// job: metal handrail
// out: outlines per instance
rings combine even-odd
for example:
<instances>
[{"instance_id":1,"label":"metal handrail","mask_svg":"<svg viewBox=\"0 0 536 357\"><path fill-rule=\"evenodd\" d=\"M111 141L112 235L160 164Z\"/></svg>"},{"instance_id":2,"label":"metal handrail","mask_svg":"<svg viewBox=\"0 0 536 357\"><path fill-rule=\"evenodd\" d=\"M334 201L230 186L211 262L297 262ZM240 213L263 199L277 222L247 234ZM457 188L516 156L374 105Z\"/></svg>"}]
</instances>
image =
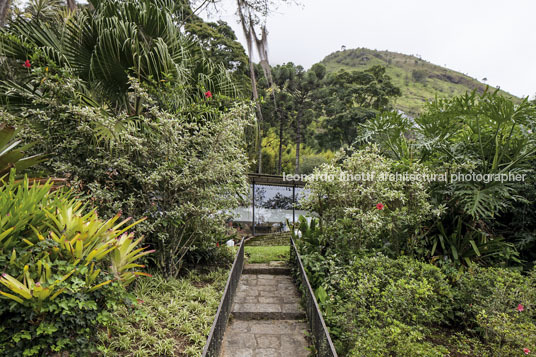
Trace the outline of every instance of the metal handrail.
<instances>
[{"instance_id":1,"label":"metal handrail","mask_svg":"<svg viewBox=\"0 0 536 357\"><path fill-rule=\"evenodd\" d=\"M307 277L307 275L293 238L290 238L291 250L290 259L298 269L298 277L301 282L302 289L305 295L306 311L309 328L312 334L314 344L317 356L324 357L337 357L336 351L318 305L312 288Z\"/></svg>"},{"instance_id":2,"label":"metal handrail","mask_svg":"<svg viewBox=\"0 0 536 357\"><path fill-rule=\"evenodd\" d=\"M240 247L237 253L230 272L223 295L221 300L212 326L204 348L202 356L205 357L218 357L220 353L221 347L228 321L231 311L234 298L242 273L244 262L244 237L240 243Z\"/></svg>"}]
</instances>

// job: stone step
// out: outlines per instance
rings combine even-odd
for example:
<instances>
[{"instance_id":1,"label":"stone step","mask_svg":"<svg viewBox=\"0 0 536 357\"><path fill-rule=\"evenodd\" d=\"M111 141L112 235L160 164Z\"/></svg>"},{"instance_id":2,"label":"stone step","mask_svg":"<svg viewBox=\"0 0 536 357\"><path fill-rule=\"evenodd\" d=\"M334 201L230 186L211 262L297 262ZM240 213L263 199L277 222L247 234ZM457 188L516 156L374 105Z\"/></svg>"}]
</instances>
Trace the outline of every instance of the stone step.
<instances>
[{"instance_id":1,"label":"stone step","mask_svg":"<svg viewBox=\"0 0 536 357\"><path fill-rule=\"evenodd\" d=\"M290 304L283 305L269 304L239 304L231 315L234 319L247 321L254 320L302 320L306 318L304 311L299 306L297 307Z\"/></svg>"},{"instance_id":2,"label":"stone step","mask_svg":"<svg viewBox=\"0 0 536 357\"><path fill-rule=\"evenodd\" d=\"M244 320L288 320L305 319L305 314L300 304L300 298L290 276L269 274L246 274L241 277L237 290L232 311L232 315L235 319Z\"/></svg>"},{"instance_id":3,"label":"stone step","mask_svg":"<svg viewBox=\"0 0 536 357\"><path fill-rule=\"evenodd\" d=\"M243 269L242 274L259 274L282 275L290 275L290 269L284 262L273 262L269 264L245 264ZM278 263L274 265L273 263Z\"/></svg>"},{"instance_id":4,"label":"stone step","mask_svg":"<svg viewBox=\"0 0 536 357\"><path fill-rule=\"evenodd\" d=\"M268 264L246 264L239 282L233 304L230 321L226 329L221 353L221 357L253 357L257 356L286 357L305 357L310 355L307 338L306 316L300 304L300 297L290 275L290 270L284 262L272 262Z\"/></svg>"},{"instance_id":5,"label":"stone step","mask_svg":"<svg viewBox=\"0 0 536 357\"><path fill-rule=\"evenodd\" d=\"M259 321L247 321L233 320L228 325L222 347L221 357L241 357L264 356L287 357L306 357L310 355L308 348L308 342L306 338L307 330L306 322L293 320Z\"/></svg>"}]
</instances>

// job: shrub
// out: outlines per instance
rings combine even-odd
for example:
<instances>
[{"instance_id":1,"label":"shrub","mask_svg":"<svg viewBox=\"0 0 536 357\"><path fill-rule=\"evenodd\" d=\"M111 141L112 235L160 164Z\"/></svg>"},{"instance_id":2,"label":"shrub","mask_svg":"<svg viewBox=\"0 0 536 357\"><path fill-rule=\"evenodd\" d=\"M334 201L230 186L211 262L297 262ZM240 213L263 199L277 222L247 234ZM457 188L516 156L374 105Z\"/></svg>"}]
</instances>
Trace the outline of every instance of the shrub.
<instances>
[{"instance_id":1,"label":"shrub","mask_svg":"<svg viewBox=\"0 0 536 357\"><path fill-rule=\"evenodd\" d=\"M312 154L312 155L303 156L301 159L302 161L300 165L300 174L311 174L314 170L316 168L328 162L328 160L325 156L327 155L316 154Z\"/></svg>"},{"instance_id":2,"label":"shrub","mask_svg":"<svg viewBox=\"0 0 536 357\"><path fill-rule=\"evenodd\" d=\"M485 356L522 356L524 348L534 351L536 338L535 310L536 296L536 269L526 276L515 270L481 267L473 264L466 270L460 270L452 263L441 268L406 257L392 259L382 255L369 256L354 253L353 261L345 265L338 254L323 254L317 251L309 251L302 258L336 347L340 355L359 356L439 356L461 354ZM315 229L308 228L309 237L302 242L303 247L309 247L304 243L314 238Z\"/></svg>"},{"instance_id":3,"label":"shrub","mask_svg":"<svg viewBox=\"0 0 536 357\"><path fill-rule=\"evenodd\" d=\"M408 323L424 325L439 324L445 320L451 309L452 299L452 292L444 274L437 267L405 257L391 259L381 255L356 259L348 268L340 286L342 297L357 302L356 308L366 310L371 308L376 309L385 317L396 319Z\"/></svg>"},{"instance_id":4,"label":"shrub","mask_svg":"<svg viewBox=\"0 0 536 357\"><path fill-rule=\"evenodd\" d=\"M0 178L9 173L12 168L14 168L20 172L27 168L36 164L43 159L40 155L36 155L28 157L25 157L25 151L29 149L32 145L27 145L22 147L18 147L21 142L13 140L15 133L15 128L5 125L3 122L0 126Z\"/></svg>"},{"instance_id":5,"label":"shrub","mask_svg":"<svg viewBox=\"0 0 536 357\"><path fill-rule=\"evenodd\" d=\"M536 271L526 277L517 271L500 268L484 268L473 265L457 279L454 285L455 291L455 323L463 325L469 330L477 334L494 350L501 355L519 354L522 348L536 349L536 326L534 322L536 318Z\"/></svg>"},{"instance_id":6,"label":"shrub","mask_svg":"<svg viewBox=\"0 0 536 357\"><path fill-rule=\"evenodd\" d=\"M396 253L419 250L420 242L417 238L423 223L435 214L439 215L440 210L433 207L429 201L427 182L420 181L391 180L389 175L402 174L413 175L427 173L423 166L412 164L403 165L381 155L375 146L370 146L351 155L340 157L334 163L323 165L314 171L315 176L328 178L308 182L305 188L312 192L307 195L302 203L306 208L319 214L329 244L338 252L351 252L360 249L382 249L386 252Z\"/></svg>"},{"instance_id":7,"label":"shrub","mask_svg":"<svg viewBox=\"0 0 536 357\"><path fill-rule=\"evenodd\" d=\"M443 346L437 346L432 343L425 340L426 336L419 329L414 326L409 326L394 319L391 325L383 327L373 327L365 329L363 335L357 336L354 346L347 356L364 356L415 356L440 357L448 355L448 349Z\"/></svg>"},{"instance_id":8,"label":"shrub","mask_svg":"<svg viewBox=\"0 0 536 357\"><path fill-rule=\"evenodd\" d=\"M212 245L225 234L223 212L239 203L239 197L247 194L246 171L248 167L248 159L245 149L244 131L250 119L250 107L242 101L229 73L222 65L213 63L203 55L202 44L183 35L178 26L180 5L170 0L114 1L94 2L67 17L55 16L46 19L38 17L19 17L0 31L1 46L8 65L0 68L0 102L6 103L5 111L17 117L2 114L6 121L21 129L23 142L38 142L33 150L52 158L41 166L54 176L66 177L71 184L90 197L102 216L109 218L119 211L136 218L147 216L147 220L135 227L137 233L145 235L149 244L158 250L151 261L164 275L177 276L185 256L193 245ZM18 63L29 58L30 68L20 67ZM39 36L44 30L48 36Z\"/></svg>"},{"instance_id":9,"label":"shrub","mask_svg":"<svg viewBox=\"0 0 536 357\"><path fill-rule=\"evenodd\" d=\"M337 256L323 257L319 255L311 255L303 257L308 271L318 272L312 280L318 292L320 286L325 292L325 298L319 300L331 332L336 339L337 348L342 354L374 356L404 355L418 355L435 356L444 355L445 348L440 346L433 347L426 339L430 332L430 328L446 322L451 314L453 297L453 293L446 277L439 268L406 257L394 259L381 255L365 257L358 257L349 265L341 266L336 263ZM324 275L319 280L318 275Z\"/></svg>"},{"instance_id":10,"label":"shrub","mask_svg":"<svg viewBox=\"0 0 536 357\"><path fill-rule=\"evenodd\" d=\"M157 250L153 258L154 265L165 275L177 276L182 265L182 260L192 245L214 245L216 241L225 235L224 210L239 204L241 195L245 197L247 192L246 174L248 163L243 137L245 126L249 123L248 106L238 104L224 113L209 103L190 104L186 113L174 113L157 107L153 97L135 81L131 82L136 97L143 98L142 115L131 119L124 113L116 117L103 115L102 110L77 103L75 89L65 85L66 78L48 81L49 95L55 98L74 98L71 103L47 103L46 109L38 112L29 109L25 118L11 118L18 122L26 139L39 141L34 150L48 154L54 158L43 165L56 176L67 177L72 185L88 195L104 217L111 217L118 211L133 217L148 216L147 220L136 227L136 232L146 236L146 242Z\"/></svg>"},{"instance_id":11,"label":"shrub","mask_svg":"<svg viewBox=\"0 0 536 357\"><path fill-rule=\"evenodd\" d=\"M413 70L412 70L411 74L414 81L422 84L426 84L428 75L428 72L425 70L415 69Z\"/></svg>"},{"instance_id":12,"label":"shrub","mask_svg":"<svg viewBox=\"0 0 536 357\"><path fill-rule=\"evenodd\" d=\"M51 183L40 185L25 179L21 182L15 182L13 172L8 181L0 185L0 270L2 274L0 281L0 318L0 354L15 356L41 355L53 352L66 351L85 353L91 348L94 329L98 324L106 323L109 318L108 312L127 298L124 287L140 275L148 275L135 270L142 267L135 261L151 252L138 247L141 238L135 240L133 234L126 232L140 221L129 224L130 218L119 221L120 215L105 221L99 219L95 210L86 210L83 201L73 197L72 191L51 191Z\"/></svg>"}]
</instances>

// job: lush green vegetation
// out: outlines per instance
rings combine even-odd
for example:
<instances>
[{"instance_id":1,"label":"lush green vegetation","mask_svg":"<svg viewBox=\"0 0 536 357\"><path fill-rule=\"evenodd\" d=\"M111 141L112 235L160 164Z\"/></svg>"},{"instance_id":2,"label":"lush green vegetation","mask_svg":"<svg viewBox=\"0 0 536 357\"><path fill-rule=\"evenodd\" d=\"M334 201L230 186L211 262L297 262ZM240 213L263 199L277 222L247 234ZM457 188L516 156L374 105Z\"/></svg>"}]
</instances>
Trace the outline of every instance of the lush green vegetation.
<instances>
[{"instance_id":1,"label":"lush green vegetation","mask_svg":"<svg viewBox=\"0 0 536 357\"><path fill-rule=\"evenodd\" d=\"M317 286L317 296L339 353L344 356L441 356L452 355L475 356L520 356L525 354L524 349L533 350L536 339L536 330L534 309L536 274L534 269L528 277L514 270L471 266L466 272L437 267L409 257L389 258L381 254L367 254L354 257L353 261L342 265L337 255L329 255L324 257L316 252L303 257Z\"/></svg>"},{"instance_id":2,"label":"lush green vegetation","mask_svg":"<svg viewBox=\"0 0 536 357\"><path fill-rule=\"evenodd\" d=\"M517 253L521 253L530 267L534 258L531 247L534 247L534 221L526 218L534 209L534 164L536 149L536 139L532 132L535 124L536 108L526 101L517 104L495 93L478 96L472 93L449 100L439 100L426 107L426 111L412 122L396 114L380 115L363 126L362 142L375 142L384 154L405 165L411 162L418 163L437 173L449 173L448 182L433 182L430 188L431 201L445 213L431 225L429 233L424 237L435 249L430 250L428 258L449 256L453 261L464 264L472 260L488 265L520 263ZM456 178L471 175L470 181ZM499 175L512 176L498 181ZM481 177L472 178L473 172ZM411 132L411 138L404 135Z\"/></svg>"},{"instance_id":3,"label":"lush green vegetation","mask_svg":"<svg viewBox=\"0 0 536 357\"><path fill-rule=\"evenodd\" d=\"M311 173L314 168L331 160L337 150L353 146L358 139L360 125L376 117L379 113L394 110L401 111L403 115L414 117L423 112L427 104L437 98L450 98L472 92L482 95L486 90L486 85L465 75L424 61L419 58L386 51L381 52L364 49L337 51L308 70L291 62L271 68L270 78L261 75L259 79L259 92L263 100L261 105L262 115L261 135L262 150L260 170L266 173ZM502 91L497 92L517 104L522 101Z\"/></svg>"},{"instance_id":4,"label":"lush green vegetation","mask_svg":"<svg viewBox=\"0 0 536 357\"><path fill-rule=\"evenodd\" d=\"M16 9L0 31L0 104L0 175L4 181L0 183L0 289L2 302L0 306L0 354L15 356L66 354L85 356L95 352L98 347L112 352L124 349L146 355L152 339L138 341L135 334L119 336L129 323L143 329L156 322L141 313L130 315L137 298L170 279L154 303L199 314L197 323L171 312L160 324L175 323L156 332L180 337L178 342L160 339L162 354L196 354L205 340L222 285L220 281L200 293L186 288L173 306L170 289L180 289L180 282L173 280L182 274L184 266L197 267L217 261L225 268L230 256L215 244L226 240L225 211L239 204L247 192L246 174L249 164L245 135L253 121L249 102L239 91L244 78L238 58L244 53L226 24L206 24L193 14L188 2L96 0L68 11L62 1L29 2L24 9ZM146 266L159 275L155 282L133 283ZM112 343L98 346L95 330L108 327ZM135 318L146 319L147 326L137 326ZM176 329L180 321L192 331ZM203 297L209 305L195 307ZM144 329L145 338L154 331ZM41 179L24 179L24 174ZM124 342L133 343L125 349Z\"/></svg>"},{"instance_id":5,"label":"lush green vegetation","mask_svg":"<svg viewBox=\"0 0 536 357\"><path fill-rule=\"evenodd\" d=\"M307 70L292 63L273 67L271 73L273 81L272 85L263 77L260 82L261 95L274 99L264 101L262 106L263 120L261 128L263 132L263 144L262 159L260 167L262 172L271 173L311 173L315 167L327 162L334 157L334 151L352 145L356 139L358 126L383 111L391 109L390 99L400 95L400 90L392 84L391 79L385 72L385 67L375 66L363 71L343 71L335 73L327 73L324 65L318 64Z\"/></svg>"},{"instance_id":6,"label":"lush green vegetation","mask_svg":"<svg viewBox=\"0 0 536 357\"><path fill-rule=\"evenodd\" d=\"M248 259L248 263L268 263L272 261L288 261L289 257L289 246L245 246L245 252Z\"/></svg>"},{"instance_id":7,"label":"lush green vegetation","mask_svg":"<svg viewBox=\"0 0 536 357\"><path fill-rule=\"evenodd\" d=\"M178 5L171 1L150 2L96 1L94 7L78 11L65 19L58 16L18 18L3 31L2 48L8 59L0 86L6 90L2 100L6 103L4 120L19 128L23 140L36 142L32 150L55 157L42 164L43 170L54 176L69 178L71 184L92 198L103 216L109 216L120 210L127 216L150 218L135 229L157 250L152 260L165 274L176 276L180 270L182 259L195 241L210 247L223 234L223 216L213 213L236 205L247 188L245 179L248 163L243 136L249 121L248 106L241 101L233 81L221 64L215 64L203 55L201 44L182 35L173 19ZM130 28L126 33L111 33L107 23L114 23L114 31ZM29 69L21 65L27 57L32 64ZM43 36L39 29L44 26L48 36ZM132 42L133 46L121 46L125 42ZM238 195L227 195L230 190Z\"/></svg>"},{"instance_id":8,"label":"lush green vegetation","mask_svg":"<svg viewBox=\"0 0 536 357\"><path fill-rule=\"evenodd\" d=\"M310 225L301 217L296 238L321 307L341 356L520 356L536 352L536 194L534 174L536 159L536 103L509 97L503 92L488 92L478 81L409 56L362 49L336 52L308 70L291 62L270 68L265 54L266 32L262 21L275 2L238 0L238 11L250 48L254 40L263 60L254 66L227 23L205 23L188 1L156 0L90 0L88 4L47 0L32 1L0 13L0 274L0 354L12 356L92 355L129 356L200 355L223 289L234 250L220 245L234 235L227 224L230 209L239 205L248 197L247 173L312 173L329 179L311 181L301 206L319 215ZM245 251L251 264L288 259L289 246L248 246Z\"/></svg>"},{"instance_id":9,"label":"lush green vegetation","mask_svg":"<svg viewBox=\"0 0 536 357\"><path fill-rule=\"evenodd\" d=\"M120 220L120 213L107 220L99 219L95 210L86 209L86 202L75 198L72 190L51 190L52 184L31 183L27 178L17 182L13 171L7 181L0 181L0 266L2 273L0 283L3 287L0 293L5 299L0 306L0 313L2 317L0 351L4 355L41 355L50 351L69 350L82 353L92 346L90 338L93 329L101 323L110 319L110 311L130 298L125 293L125 286L134 281L137 276L147 274L137 270L145 266L139 264L140 258L152 252L138 246L141 240L128 231L140 221L129 224L130 218Z\"/></svg>"},{"instance_id":10,"label":"lush green vegetation","mask_svg":"<svg viewBox=\"0 0 536 357\"><path fill-rule=\"evenodd\" d=\"M177 279L168 279L160 275L156 275L152 278L140 282L132 292L138 298L134 304L122 306L114 312L106 326L99 331L99 341L98 350L105 356L200 356L220 301L227 278L228 269L221 269L210 272L191 272L185 276Z\"/></svg>"},{"instance_id":11,"label":"lush green vegetation","mask_svg":"<svg viewBox=\"0 0 536 357\"><path fill-rule=\"evenodd\" d=\"M337 72L342 69L347 71L356 70L364 70L372 66L379 65L386 68L386 73L392 78L393 84L401 89L401 96L395 99L393 103L394 107L410 115L414 116L422 112L425 103L434 100L436 96L440 98L448 98L474 91L481 93L486 89L485 78L480 81L469 76L431 63L422 59L417 55L407 55L394 52L374 50L363 48L338 51L325 57L320 63L326 66L327 72ZM517 99L502 90L501 94Z\"/></svg>"},{"instance_id":12,"label":"lush green vegetation","mask_svg":"<svg viewBox=\"0 0 536 357\"><path fill-rule=\"evenodd\" d=\"M316 175L332 175L334 179L310 181L307 186L312 192L301 204L319 214L319 220L308 225L302 216L300 223L301 239L297 238L318 299L341 355L356 356L420 355L427 356L461 355L476 356L520 356L535 350L536 333L535 314L534 221L533 179L536 148L532 131L536 122L536 107L526 101L518 104L495 93L478 96L474 93L447 100L439 100L427 106L420 116L412 120L395 113L384 113L361 125L359 137L360 146L315 170ZM452 179L458 175L470 175L471 179ZM448 175L443 179L432 175ZM482 176L473 178L473 172Z\"/></svg>"}]
</instances>

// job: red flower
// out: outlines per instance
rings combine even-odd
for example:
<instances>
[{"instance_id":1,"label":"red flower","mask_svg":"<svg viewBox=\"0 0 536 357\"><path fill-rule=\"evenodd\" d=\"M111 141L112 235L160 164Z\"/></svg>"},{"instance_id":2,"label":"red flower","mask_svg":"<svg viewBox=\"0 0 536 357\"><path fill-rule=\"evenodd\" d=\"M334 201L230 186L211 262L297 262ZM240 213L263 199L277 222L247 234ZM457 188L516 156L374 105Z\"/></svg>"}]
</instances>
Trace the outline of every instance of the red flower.
<instances>
[{"instance_id":1,"label":"red flower","mask_svg":"<svg viewBox=\"0 0 536 357\"><path fill-rule=\"evenodd\" d=\"M27 59L23 65L24 67L28 68L32 67L31 66L30 60Z\"/></svg>"},{"instance_id":2,"label":"red flower","mask_svg":"<svg viewBox=\"0 0 536 357\"><path fill-rule=\"evenodd\" d=\"M523 348L523 352L527 355L531 352L528 348Z\"/></svg>"},{"instance_id":3,"label":"red flower","mask_svg":"<svg viewBox=\"0 0 536 357\"><path fill-rule=\"evenodd\" d=\"M517 307L517 310L520 312L524 311L524 306L521 304L520 303Z\"/></svg>"},{"instance_id":4,"label":"red flower","mask_svg":"<svg viewBox=\"0 0 536 357\"><path fill-rule=\"evenodd\" d=\"M382 203L378 203L376 206L376 207L378 210L382 210L384 209L384 205Z\"/></svg>"},{"instance_id":5,"label":"red flower","mask_svg":"<svg viewBox=\"0 0 536 357\"><path fill-rule=\"evenodd\" d=\"M220 245L218 241L216 244L216 247L220 247Z\"/></svg>"},{"instance_id":6,"label":"red flower","mask_svg":"<svg viewBox=\"0 0 536 357\"><path fill-rule=\"evenodd\" d=\"M213 95L212 95L211 91L207 91L206 93L205 91L205 97L210 98L212 98Z\"/></svg>"}]
</instances>

